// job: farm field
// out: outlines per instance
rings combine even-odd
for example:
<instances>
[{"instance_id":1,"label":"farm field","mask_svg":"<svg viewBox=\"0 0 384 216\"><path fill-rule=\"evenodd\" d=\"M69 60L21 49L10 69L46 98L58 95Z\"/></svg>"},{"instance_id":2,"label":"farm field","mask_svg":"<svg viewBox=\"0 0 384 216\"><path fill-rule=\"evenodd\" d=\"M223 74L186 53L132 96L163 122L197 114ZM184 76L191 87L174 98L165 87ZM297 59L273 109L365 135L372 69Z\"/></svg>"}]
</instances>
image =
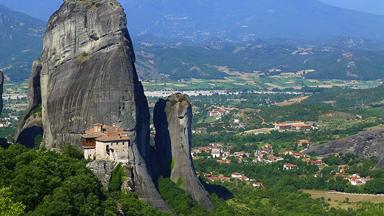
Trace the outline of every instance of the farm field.
<instances>
[{"instance_id":1,"label":"farm field","mask_svg":"<svg viewBox=\"0 0 384 216\"><path fill-rule=\"evenodd\" d=\"M306 79L301 77L277 76L271 76L267 77L261 76L248 76L243 75L239 76L230 76L223 79L195 79L175 81L152 81L154 82L144 81L143 84L146 91L158 91L170 89L175 90L249 90L285 90L292 89L298 91L302 90L304 88L322 88L345 87L359 89L363 89L376 87L382 84L382 80L362 81L336 80L324 80Z\"/></svg>"},{"instance_id":2,"label":"farm field","mask_svg":"<svg viewBox=\"0 0 384 216\"><path fill-rule=\"evenodd\" d=\"M350 208L355 208L359 206L357 205L364 202L375 203L384 203L384 195L354 194L342 193L330 191L312 190L303 190L304 193L310 194L312 198L319 199L324 198L325 201L329 203L331 207L347 209Z\"/></svg>"}]
</instances>

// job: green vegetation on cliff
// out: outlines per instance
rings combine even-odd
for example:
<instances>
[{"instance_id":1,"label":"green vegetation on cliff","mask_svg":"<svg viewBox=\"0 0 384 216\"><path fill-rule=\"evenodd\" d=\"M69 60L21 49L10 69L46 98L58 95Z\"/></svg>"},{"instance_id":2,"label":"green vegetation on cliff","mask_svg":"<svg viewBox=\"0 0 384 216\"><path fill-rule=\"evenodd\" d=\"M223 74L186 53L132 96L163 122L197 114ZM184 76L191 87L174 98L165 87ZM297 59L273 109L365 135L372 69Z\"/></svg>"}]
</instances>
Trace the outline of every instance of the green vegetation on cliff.
<instances>
[{"instance_id":1,"label":"green vegetation on cliff","mask_svg":"<svg viewBox=\"0 0 384 216\"><path fill-rule=\"evenodd\" d=\"M207 214L207 213L202 206L195 202L190 195L180 188L177 184L173 183L170 179L166 178L160 178L158 182L159 186L159 190L163 198L167 202L169 206L173 208L175 212L179 215L198 215Z\"/></svg>"}]
</instances>

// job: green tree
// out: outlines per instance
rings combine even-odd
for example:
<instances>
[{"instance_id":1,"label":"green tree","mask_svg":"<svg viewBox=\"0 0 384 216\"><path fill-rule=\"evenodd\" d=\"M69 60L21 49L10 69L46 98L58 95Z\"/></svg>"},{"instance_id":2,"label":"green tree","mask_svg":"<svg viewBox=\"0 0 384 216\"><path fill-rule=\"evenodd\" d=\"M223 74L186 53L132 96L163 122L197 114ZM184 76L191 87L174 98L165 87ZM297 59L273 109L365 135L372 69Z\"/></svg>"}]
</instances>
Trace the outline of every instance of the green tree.
<instances>
[{"instance_id":1,"label":"green tree","mask_svg":"<svg viewBox=\"0 0 384 216\"><path fill-rule=\"evenodd\" d=\"M109 191L113 192L114 191L119 191L121 190L121 186L123 181L124 173L124 167L120 164L113 170L109 186Z\"/></svg>"},{"instance_id":2,"label":"green tree","mask_svg":"<svg viewBox=\"0 0 384 216\"><path fill-rule=\"evenodd\" d=\"M46 197L42 203L36 208L32 215L70 215L97 216L103 214L102 204L103 196L100 190L101 187L96 179L92 176L86 175L84 174L71 177L65 180L62 185L55 190L53 194Z\"/></svg>"},{"instance_id":3,"label":"green tree","mask_svg":"<svg viewBox=\"0 0 384 216\"><path fill-rule=\"evenodd\" d=\"M169 215L165 213L155 209L150 206L139 201L138 197L134 193L128 192L126 193L121 193L120 197L119 202L125 215L134 216L164 216Z\"/></svg>"},{"instance_id":4,"label":"green tree","mask_svg":"<svg viewBox=\"0 0 384 216\"><path fill-rule=\"evenodd\" d=\"M25 206L21 203L13 201L11 197L12 197L12 194L9 188L1 188L0 191L0 216L17 216L22 215L24 214Z\"/></svg>"},{"instance_id":5,"label":"green tree","mask_svg":"<svg viewBox=\"0 0 384 216\"><path fill-rule=\"evenodd\" d=\"M62 155L72 158L80 160L84 159L84 155L82 150L78 147L68 144L66 145L64 145L61 150Z\"/></svg>"},{"instance_id":6,"label":"green tree","mask_svg":"<svg viewBox=\"0 0 384 216\"><path fill-rule=\"evenodd\" d=\"M384 192L384 178L377 178L379 179L374 179L370 181L367 182L365 186L366 191L370 192L368 193L379 194L383 194Z\"/></svg>"}]
</instances>

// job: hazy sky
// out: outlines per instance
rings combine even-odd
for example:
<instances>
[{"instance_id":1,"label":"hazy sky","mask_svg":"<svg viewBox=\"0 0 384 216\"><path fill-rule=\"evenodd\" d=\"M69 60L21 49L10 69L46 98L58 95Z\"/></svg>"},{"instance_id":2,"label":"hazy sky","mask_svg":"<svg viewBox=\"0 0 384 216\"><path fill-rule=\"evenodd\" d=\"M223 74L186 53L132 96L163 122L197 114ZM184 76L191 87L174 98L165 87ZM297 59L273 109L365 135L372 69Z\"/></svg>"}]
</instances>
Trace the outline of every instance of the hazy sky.
<instances>
[{"instance_id":1,"label":"hazy sky","mask_svg":"<svg viewBox=\"0 0 384 216\"><path fill-rule=\"evenodd\" d=\"M26 13L32 16L43 20L47 20L52 13L54 11L58 8L62 1L63 0L0 0L0 4L2 4L12 9ZM351 9L373 13L377 14L384 15L384 0L319 0L336 6L337 6ZM130 0L119 0L123 3ZM309 0L302 0L305 1L311 1ZM192 0L186 0L189 1L194 1Z\"/></svg>"},{"instance_id":2,"label":"hazy sky","mask_svg":"<svg viewBox=\"0 0 384 216\"><path fill-rule=\"evenodd\" d=\"M63 0L0 0L0 4L4 5L14 10L18 11L23 12L34 17L44 20L47 20L52 13L59 7Z\"/></svg>"}]
</instances>

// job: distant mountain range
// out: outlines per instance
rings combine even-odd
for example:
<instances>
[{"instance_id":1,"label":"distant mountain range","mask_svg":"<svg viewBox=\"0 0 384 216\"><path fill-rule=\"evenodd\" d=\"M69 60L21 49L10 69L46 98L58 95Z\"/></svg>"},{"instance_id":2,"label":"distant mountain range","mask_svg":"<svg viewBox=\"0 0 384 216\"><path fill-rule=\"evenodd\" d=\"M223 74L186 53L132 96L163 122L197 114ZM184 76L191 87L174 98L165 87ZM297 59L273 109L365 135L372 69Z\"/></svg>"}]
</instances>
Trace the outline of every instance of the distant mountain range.
<instances>
[{"instance_id":1,"label":"distant mountain range","mask_svg":"<svg viewBox=\"0 0 384 216\"><path fill-rule=\"evenodd\" d=\"M227 75L218 69L217 66L228 66L231 70L247 72L258 71L268 74L274 71L290 72L299 70L312 69L317 71L305 76L313 78L362 79L374 79L381 78L384 70L384 46L380 44L384 39L384 16L374 15L333 7L316 0L243 0L239 2L227 0L195 0L191 1L169 0L121 0L128 13L128 27L133 36L136 49L138 71L142 79L158 79L221 78ZM42 36L45 26L44 22L0 5L0 66L13 81L24 81L30 74L31 64L41 53ZM21 1L35 9L33 1ZM307 54L306 49L310 49Z\"/></svg>"},{"instance_id":2,"label":"distant mountain range","mask_svg":"<svg viewBox=\"0 0 384 216\"><path fill-rule=\"evenodd\" d=\"M120 0L126 10L128 19L129 29L134 36L140 34L151 34L158 37L167 38L181 38L198 41L208 38L218 38L238 41L243 40L279 38L306 39L315 40L337 37L353 37L384 40L384 31L382 27L384 23L384 16L380 16L331 6L331 4L354 9L359 8L366 11L379 11L384 9L384 4L382 0L338 0L243 0L239 1L229 0ZM0 3L46 20L51 13L59 6L62 0L2 0Z\"/></svg>"},{"instance_id":3,"label":"distant mountain range","mask_svg":"<svg viewBox=\"0 0 384 216\"><path fill-rule=\"evenodd\" d=\"M191 1L169 0L125 0L124 4L128 14L128 23L132 33L139 34L150 34L165 38L174 37L183 38L193 40L216 37L236 41L245 41L255 39L285 38L315 40L339 37L354 37L384 40L384 29L380 27L384 25L384 16L375 15L334 7L317 0L244 0L240 1L226 0L195 0Z\"/></svg>"},{"instance_id":4,"label":"distant mountain range","mask_svg":"<svg viewBox=\"0 0 384 216\"><path fill-rule=\"evenodd\" d=\"M42 40L42 36L45 26L44 22L31 17L24 14L13 11L5 7L0 5L0 69L4 70L7 76L14 81L20 81L25 79L29 76L31 68L31 64L41 52Z\"/></svg>"},{"instance_id":5,"label":"distant mountain range","mask_svg":"<svg viewBox=\"0 0 384 216\"><path fill-rule=\"evenodd\" d=\"M23 12L32 16L40 19L46 21L49 17L59 6L64 0L5 0L1 0L1 4L2 4L14 10L18 11ZM318 0L330 5L353 10L371 13L373 14L384 15L384 1L380 0ZM121 3L126 7L131 0L120 0ZM158 0L153 0L151 1L155 2Z\"/></svg>"},{"instance_id":6,"label":"distant mountain range","mask_svg":"<svg viewBox=\"0 0 384 216\"><path fill-rule=\"evenodd\" d=\"M194 78L219 79L238 73L259 73L267 76L293 72L298 74L305 72L302 76L307 78L324 79L367 80L382 79L384 70L384 50L382 46L371 44L365 40L351 39L335 40L320 44L306 44L288 40L274 41L258 41L251 43L234 43L223 41L214 41L199 45L186 45L168 42L161 44L151 44L151 40L139 39L139 43L136 43L137 66L140 77L144 79L161 78L176 80Z\"/></svg>"}]
</instances>

